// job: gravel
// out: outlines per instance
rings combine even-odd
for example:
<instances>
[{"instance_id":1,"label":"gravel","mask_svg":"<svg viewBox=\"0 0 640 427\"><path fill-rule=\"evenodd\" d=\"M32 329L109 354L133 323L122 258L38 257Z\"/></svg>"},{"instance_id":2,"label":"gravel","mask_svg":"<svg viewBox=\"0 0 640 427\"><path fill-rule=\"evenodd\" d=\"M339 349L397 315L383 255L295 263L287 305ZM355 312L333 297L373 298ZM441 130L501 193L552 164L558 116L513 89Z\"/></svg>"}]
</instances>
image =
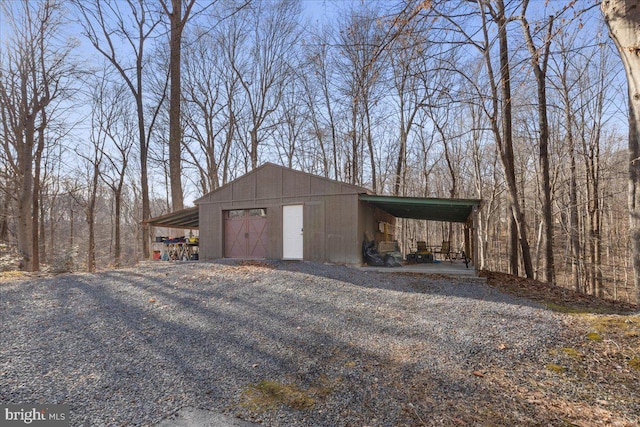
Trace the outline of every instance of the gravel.
<instances>
[{"instance_id":1,"label":"gravel","mask_svg":"<svg viewBox=\"0 0 640 427\"><path fill-rule=\"evenodd\" d=\"M551 348L560 345L565 327L561 317L532 303L502 294L477 280L368 272L341 266L312 263L171 263L149 262L135 268L0 283L0 403L70 404L72 425L152 425L186 406L208 409L271 426L447 425L499 419L504 422L535 423L540 416L531 404L512 402L511 393L492 379L494 374L524 382L536 373ZM259 393L270 383L284 386L272 396Z\"/></svg>"}]
</instances>

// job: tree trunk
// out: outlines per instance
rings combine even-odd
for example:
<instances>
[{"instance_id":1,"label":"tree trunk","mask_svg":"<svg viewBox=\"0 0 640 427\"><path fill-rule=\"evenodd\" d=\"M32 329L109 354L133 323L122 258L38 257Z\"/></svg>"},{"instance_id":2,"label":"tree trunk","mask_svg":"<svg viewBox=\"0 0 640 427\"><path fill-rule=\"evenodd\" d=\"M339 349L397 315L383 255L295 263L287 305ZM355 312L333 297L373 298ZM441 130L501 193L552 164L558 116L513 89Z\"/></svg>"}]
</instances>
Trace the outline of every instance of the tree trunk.
<instances>
[{"instance_id":1,"label":"tree trunk","mask_svg":"<svg viewBox=\"0 0 640 427\"><path fill-rule=\"evenodd\" d=\"M569 194L570 204L569 208L570 212L569 217L569 227L571 254L572 276L573 287L577 292L581 292L579 260L580 260L580 241L579 222L578 209L577 186L576 160L575 155L575 143L571 129L571 121L568 121L568 133L567 137L569 141L570 161L570 171ZM570 120L570 114L566 117ZM567 106L567 111L570 109Z\"/></svg>"},{"instance_id":2,"label":"tree trunk","mask_svg":"<svg viewBox=\"0 0 640 427\"><path fill-rule=\"evenodd\" d=\"M138 127L140 144L141 185L142 209L142 222L151 217L148 178L148 147L145 130L143 102L141 89L136 92L136 103L138 123ZM150 256L150 232L149 225L143 222L142 225L142 245L143 259L148 259ZM139 57L137 71L137 87L142 89L142 61Z\"/></svg>"},{"instance_id":3,"label":"tree trunk","mask_svg":"<svg viewBox=\"0 0 640 427\"><path fill-rule=\"evenodd\" d=\"M9 233L8 221L9 205L10 200L9 193L8 183L9 182L5 181L5 188L3 200L0 206L0 242L7 242Z\"/></svg>"},{"instance_id":4,"label":"tree trunk","mask_svg":"<svg viewBox=\"0 0 640 427\"><path fill-rule=\"evenodd\" d=\"M50 201L48 209L49 228L48 232L49 236L49 249L50 257L49 262L50 264L55 261L56 247L55 241L56 237L57 221L56 221L54 212L56 211L56 201L57 197L55 195L48 201Z\"/></svg>"},{"instance_id":5,"label":"tree trunk","mask_svg":"<svg viewBox=\"0 0 640 427\"><path fill-rule=\"evenodd\" d=\"M251 170L252 170L258 167L258 146L259 146L257 133L258 131L257 127L254 127L250 132L250 141L251 145L250 150Z\"/></svg>"},{"instance_id":6,"label":"tree trunk","mask_svg":"<svg viewBox=\"0 0 640 427\"><path fill-rule=\"evenodd\" d=\"M181 43L184 24L182 13L182 0L171 0L172 7L172 11L169 15L171 27L170 40L170 95L169 118L169 161L172 207L174 211L183 209L183 193L181 181L181 141L182 137L181 118Z\"/></svg>"},{"instance_id":7,"label":"tree trunk","mask_svg":"<svg viewBox=\"0 0 640 427\"><path fill-rule=\"evenodd\" d=\"M533 269L524 214L519 201L515 173L512 130L512 112L510 82L510 70L507 31L507 21L505 15L504 2L499 0L497 17L500 58L500 72L502 107L502 127L503 143L501 149L501 157L504 169L513 221L510 228L512 233L511 240L512 244L519 241L526 278L533 278ZM518 270L517 262L518 258L513 247L512 250L510 267L513 273Z\"/></svg>"},{"instance_id":8,"label":"tree trunk","mask_svg":"<svg viewBox=\"0 0 640 427\"><path fill-rule=\"evenodd\" d=\"M406 159L406 154L407 136L404 127L404 120L403 113L404 112L400 111L401 116L400 131L400 144L396 167L394 190L394 195L399 197L401 187L403 183L402 176L403 169L405 165Z\"/></svg>"},{"instance_id":9,"label":"tree trunk","mask_svg":"<svg viewBox=\"0 0 640 427\"><path fill-rule=\"evenodd\" d=\"M351 139L351 154L350 152L351 161L348 167L347 175L349 178L349 183L353 184L357 184L358 174L358 150L357 123L358 103L357 99L352 99L352 110L350 135Z\"/></svg>"},{"instance_id":10,"label":"tree trunk","mask_svg":"<svg viewBox=\"0 0 640 427\"><path fill-rule=\"evenodd\" d=\"M47 116L44 107L42 112L42 122L38 129L38 141L34 158L34 168L32 212L32 271L38 271L40 266L40 241L39 224L40 212L41 186L41 164L45 143L45 136L44 134L47 123Z\"/></svg>"},{"instance_id":11,"label":"tree trunk","mask_svg":"<svg viewBox=\"0 0 640 427\"><path fill-rule=\"evenodd\" d=\"M41 262L48 263L46 245L46 210L44 206L44 201L45 195L41 189L40 192L40 198L39 221L39 237L40 235L39 244L39 250Z\"/></svg>"},{"instance_id":12,"label":"tree trunk","mask_svg":"<svg viewBox=\"0 0 640 427\"><path fill-rule=\"evenodd\" d=\"M100 176L100 163L99 150L96 149L96 158L94 158L92 166L93 170L89 192L88 204L86 208L86 219L88 226L88 246L87 267L87 271L92 272L96 272L96 256L95 233L95 219L98 187Z\"/></svg>"},{"instance_id":13,"label":"tree trunk","mask_svg":"<svg viewBox=\"0 0 640 427\"><path fill-rule=\"evenodd\" d=\"M73 249L74 241L74 214L75 212L71 206L70 211L69 240L69 248L72 252Z\"/></svg>"},{"instance_id":14,"label":"tree trunk","mask_svg":"<svg viewBox=\"0 0 640 427\"><path fill-rule=\"evenodd\" d=\"M328 117L331 134L332 152L334 175L334 180L339 180L340 176L339 172L338 153L338 138L336 130L336 125L334 120L333 111L331 104L331 100L327 84L323 79L323 92L325 104L326 104Z\"/></svg>"},{"instance_id":15,"label":"tree trunk","mask_svg":"<svg viewBox=\"0 0 640 427\"><path fill-rule=\"evenodd\" d=\"M371 128L371 121L368 100L369 99L365 97L364 109L366 121L366 137L369 151L371 171L372 177L372 190L374 194L377 194L377 176L376 167L374 146Z\"/></svg>"},{"instance_id":16,"label":"tree trunk","mask_svg":"<svg viewBox=\"0 0 640 427\"><path fill-rule=\"evenodd\" d=\"M32 201L31 227L32 231L31 240L32 238L32 264L31 271L38 271L40 264L39 237L39 217L40 203L39 205L40 197L40 171L39 156L35 155L35 163L33 184Z\"/></svg>"},{"instance_id":17,"label":"tree trunk","mask_svg":"<svg viewBox=\"0 0 640 427\"><path fill-rule=\"evenodd\" d=\"M548 28L542 56L534 44L530 31L529 25L523 11L522 23L526 41L531 57L531 63L537 86L539 138L539 161L542 178L540 183L541 187L543 206L542 205L544 233L544 282L553 283L555 278L555 270L553 252L553 229L550 172L548 148L549 144L549 127L547 113L547 104L546 85L547 67L550 49L554 16L549 17ZM524 7L525 10L529 2L525 2Z\"/></svg>"},{"instance_id":18,"label":"tree trunk","mask_svg":"<svg viewBox=\"0 0 640 427\"><path fill-rule=\"evenodd\" d=\"M562 90L562 95L564 106L564 113L567 130L566 139L570 158L569 175L569 220L568 228L571 259L571 280L574 290L578 292L582 292L580 281L580 241L577 186L576 159L576 143L573 132L573 115L571 109L571 98L567 79L568 67L568 58L563 55L563 64L561 80Z\"/></svg>"},{"instance_id":19,"label":"tree trunk","mask_svg":"<svg viewBox=\"0 0 640 427\"><path fill-rule=\"evenodd\" d=\"M95 212L92 207L87 212L88 234L88 242L87 265L87 272L95 272L96 268L95 243Z\"/></svg>"},{"instance_id":20,"label":"tree trunk","mask_svg":"<svg viewBox=\"0 0 640 427\"><path fill-rule=\"evenodd\" d=\"M33 271L32 256L33 258L33 240L32 217L33 211L32 207L33 203L33 154L35 127L34 121L35 117L31 115L25 118L24 135L23 133L24 141L20 148L20 186L18 200L18 211L19 215L18 224L18 248L22 257L22 268L27 271Z\"/></svg>"},{"instance_id":21,"label":"tree trunk","mask_svg":"<svg viewBox=\"0 0 640 427\"><path fill-rule=\"evenodd\" d=\"M513 275L519 275L519 268L518 231L518 227L515 219L513 215L513 210L508 210L512 213L509 216L508 224L509 244L509 259L508 272Z\"/></svg>"},{"instance_id":22,"label":"tree trunk","mask_svg":"<svg viewBox=\"0 0 640 427\"><path fill-rule=\"evenodd\" d=\"M121 217L122 195L122 191L120 187L118 190L114 192L115 215L114 228L114 263L116 267L120 267L122 262L121 257Z\"/></svg>"},{"instance_id":23,"label":"tree trunk","mask_svg":"<svg viewBox=\"0 0 640 427\"><path fill-rule=\"evenodd\" d=\"M623 62L628 83L629 123L629 222L634 272L634 282L636 301L640 301L640 10L636 0L604 0L601 5L605 20L609 28L610 35L614 41Z\"/></svg>"}]
</instances>

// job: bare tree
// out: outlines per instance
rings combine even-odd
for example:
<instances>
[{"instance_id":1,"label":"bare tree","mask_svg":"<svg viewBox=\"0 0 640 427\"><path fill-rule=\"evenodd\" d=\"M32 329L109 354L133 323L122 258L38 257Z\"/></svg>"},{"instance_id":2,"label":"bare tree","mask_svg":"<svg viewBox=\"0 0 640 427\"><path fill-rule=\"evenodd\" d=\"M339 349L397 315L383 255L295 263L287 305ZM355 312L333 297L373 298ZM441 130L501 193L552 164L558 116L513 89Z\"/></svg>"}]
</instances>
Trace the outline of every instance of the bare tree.
<instances>
[{"instance_id":1,"label":"bare tree","mask_svg":"<svg viewBox=\"0 0 640 427\"><path fill-rule=\"evenodd\" d=\"M182 37L185 26L190 16L195 0L184 0L184 9L182 0L171 0L171 9L170 11L166 0L160 0L163 9L170 21L170 41L169 46L170 50L169 69L170 78L169 113L169 163L172 206L173 210L180 210L184 208L183 200L181 165L182 129L181 122L181 69L182 63L181 59Z\"/></svg>"},{"instance_id":2,"label":"bare tree","mask_svg":"<svg viewBox=\"0 0 640 427\"><path fill-rule=\"evenodd\" d=\"M98 200L99 183L103 179L103 161L108 151L106 147L107 142L112 136L112 132L117 120L117 109L119 105L112 96L111 92L112 86L108 84L107 75L104 71L94 80L91 97L91 114L90 119L91 123L89 137L90 147L81 146L76 148L76 155L84 162L79 166L85 169L78 172L84 176L79 181L87 181L87 185L82 185L70 193L77 205L84 210L86 223L88 227L87 242L87 271L92 272L96 271L96 208Z\"/></svg>"},{"instance_id":3,"label":"bare tree","mask_svg":"<svg viewBox=\"0 0 640 427\"><path fill-rule=\"evenodd\" d=\"M300 12L300 3L290 0L279 0L275 2L261 0L254 3L252 8L246 9L249 13L245 26L247 32L245 56L241 61L230 64L237 76L248 106L248 130L249 140L248 149L251 170L258 166L259 146L264 137L263 132L268 119L276 110L281 100L284 88L294 74L288 56L291 51L291 46L295 45L301 33L295 21Z\"/></svg>"},{"instance_id":4,"label":"bare tree","mask_svg":"<svg viewBox=\"0 0 640 427\"><path fill-rule=\"evenodd\" d=\"M542 47L538 48L535 44L529 22L526 15L529 1L525 0L522 7L521 22L527 47L531 56L530 60L537 87L537 109L539 132L539 160L541 172L541 190L543 201L542 211L543 223L545 232L544 267L544 279L549 283L553 283L555 274L553 250L553 232L549 157L549 129L547 108L546 79L555 17L551 15L542 27L546 27L547 31L542 41Z\"/></svg>"},{"instance_id":5,"label":"bare tree","mask_svg":"<svg viewBox=\"0 0 640 427\"><path fill-rule=\"evenodd\" d=\"M66 166L62 153L68 151L60 136L59 143L54 144L52 148L47 150L44 163L45 176L43 180L42 202L41 205L43 211L41 221L42 222L40 234L43 247L42 254L42 258L46 263L50 264L54 261L58 243L56 235L63 213L60 204L62 197L62 171ZM47 234L49 243L46 246Z\"/></svg>"},{"instance_id":6,"label":"bare tree","mask_svg":"<svg viewBox=\"0 0 640 427\"><path fill-rule=\"evenodd\" d=\"M135 123L125 96L127 90L125 86L113 84L103 81L103 88L99 91L100 97L94 101L93 116L94 147L100 152L96 154L96 159L102 158L103 169L99 175L99 177L113 193L114 214L113 219L113 260L116 267L120 266L122 262L122 208L126 178L129 162L129 157L135 142Z\"/></svg>"},{"instance_id":7,"label":"bare tree","mask_svg":"<svg viewBox=\"0 0 640 427\"><path fill-rule=\"evenodd\" d=\"M148 170L149 138L160 106L154 110L152 119L148 123L145 114L145 87L143 78L145 62L145 47L154 36L156 28L160 22L160 17L152 11L144 0L128 0L124 2L113 0L73 0L82 17L81 22L84 34L99 53L105 57L119 74L129 89L135 101L137 118L140 160L140 173L142 208L142 221L151 217L149 194ZM150 256L149 248L150 238L148 224L142 223L142 250L144 259Z\"/></svg>"},{"instance_id":8,"label":"bare tree","mask_svg":"<svg viewBox=\"0 0 640 427\"><path fill-rule=\"evenodd\" d=\"M564 207L569 211L566 215L567 223L567 232L569 239L569 250L570 254L568 258L571 264L572 276L572 286L577 291L581 291L580 278L580 240L578 198L578 189L576 151L576 137L574 129L576 124L572 99L578 79L571 76L571 68L573 63L578 68L580 63L576 64L575 57L569 51L569 46L565 45L564 37L560 37L558 41L560 48L557 63L554 70L557 75L557 82L554 89L559 93L563 113L564 139L569 158L568 185L568 202Z\"/></svg>"},{"instance_id":9,"label":"bare tree","mask_svg":"<svg viewBox=\"0 0 640 427\"><path fill-rule=\"evenodd\" d=\"M406 179L406 162L408 138L416 119L417 114L427 101L429 96L429 84L428 59L424 53L428 47L426 37L418 28L408 27L406 31L398 35L390 46L393 52L389 57L393 73L393 82L398 101L397 109L400 115L399 119L398 150L395 172L395 181L393 193L397 195L402 195Z\"/></svg>"},{"instance_id":10,"label":"bare tree","mask_svg":"<svg viewBox=\"0 0 640 427\"><path fill-rule=\"evenodd\" d=\"M85 170L81 172L85 175L77 181L81 182L88 178L87 185L80 188L79 191L70 193L74 198L76 203L84 210L85 218L88 227L87 240L87 262L86 267L87 271L92 272L96 271L96 237L95 224L97 199L103 154L103 146L104 142L99 135L92 135L90 139L94 145L91 156L86 155L83 149L76 151L77 155L84 159Z\"/></svg>"},{"instance_id":11,"label":"bare tree","mask_svg":"<svg viewBox=\"0 0 640 427\"><path fill-rule=\"evenodd\" d=\"M580 84L580 92L578 96L582 104L577 117L579 129L578 139L581 144L586 180L587 215L588 221L586 227L588 231L588 235L586 239L588 258L588 274L589 292L595 295L603 296L601 263L602 253L601 218L602 214L601 175L602 161L601 157L602 135L605 117L604 105L607 82L606 63L606 50L601 49L594 55L597 59L591 61L599 63L592 73L586 73ZM586 66L590 68L594 66L590 62Z\"/></svg>"},{"instance_id":12,"label":"bare tree","mask_svg":"<svg viewBox=\"0 0 640 427\"><path fill-rule=\"evenodd\" d=\"M513 145L513 111L511 87L511 66L507 27L514 20L513 9L508 11L503 0L491 1L480 0L475 3L467 2L435 1L427 5L420 2L413 3L414 7L403 10L406 14L404 20L417 19L437 19L441 21L440 25L450 37L443 42L449 46L449 51L457 47L464 49L467 55L469 46L475 47L482 56L489 90L488 94L476 83L467 70L452 61L451 68L463 76L480 99L485 113L489 119L490 126L499 153L508 192L510 211L509 219L510 257L509 262L510 272L517 274L519 270L520 252L526 276L533 277L533 272L525 214L520 200ZM494 30L497 36L492 36ZM497 59L495 48L497 44Z\"/></svg>"},{"instance_id":13,"label":"bare tree","mask_svg":"<svg viewBox=\"0 0 640 427\"><path fill-rule=\"evenodd\" d=\"M277 124L275 127L275 146L282 163L290 168L294 168L294 159L298 158L297 167L305 170L304 166L307 160L313 161L313 159L304 159L311 156L304 149L302 132L303 134L304 124L308 122L306 115L306 110L300 100L304 98L301 86L297 78L285 88L278 113Z\"/></svg>"},{"instance_id":14,"label":"bare tree","mask_svg":"<svg viewBox=\"0 0 640 427\"><path fill-rule=\"evenodd\" d=\"M57 98L61 96L71 74L69 59L71 45L55 45L55 35L60 27L61 6L57 1L30 2L26 1L2 3L2 13L12 23L10 39L5 52L0 51L0 104L4 137L2 143L16 181L15 192L18 209L18 246L23 259L23 267L29 271L39 270L38 239L38 226L39 210L37 204L39 193L41 160L45 144L45 133L48 123L46 108Z\"/></svg>"},{"instance_id":15,"label":"bare tree","mask_svg":"<svg viewBox=\"0 0 640 427\"><path fill-rule=\"evenodd\" d=\"M184 148L188 155L185 162L197 170L201 190L205 193L215 189L229 180L230 157L238 132L238 118L242 116L239 75L233 70L242 53L241 46L244 31L236 18L224 19L224 23L219 23L212 32L207 25L195 29L194 40L190 41L190 48L186 53L185 82L183 94L186 112L184 116L185 128Z\"/></svg>"},{"instance_id":16,"label":"bare tree","mask_svg":"<svg viewBox=\"0 0 640 427\"><path fill-rule=\"evenodd\" d=\"M305 98L314 134L323 154L323 164L325 177L331 176L336 180L341 179L341 169L340 148L336 110L332 87L334 80L335 67L333 67L331 43L334 36L331 27L324 26L320 35L314 37L313 42L306 49L308 72L301 77L305 90Z\"/></svg>"},{"instance_id":17,"label":"bare tree","mask_svg":"<svg viewBox=\"0 0 640 427\"><path fill-rule=\"evenodd\" d=\"M317 90L317 86L308 75L312 74L315 67L313 59L309 57L299 78L302 89L302 98L307 112L308 122L308 133L311 135L310 140L314 143L319 154L314 156L313 163L320 169L314 173L329 177L333 168L334 176L338 174L332 166L331 155L337 158L337 152L333 151L330 152L328 146L330 134L335 137L335 129L331 132L323 122L321 110L322 103Z\"/></svg>"},{"instance_id":18,"label":"bare tree","mask_svg":"<svg viewBox=\"0 0 640 427\"><path fill-rule=\"evenodd\" d=\"M512 102L510 68L507 28L507 24L512 19L507 16L504 0L500 0L490 3L485 1L479 2L480 6L483 25L485 63L489 77L492 95L492 108L490 113L493 133L498 147L507 184L511 214L510 225L511 248L510 269L512 273L518 273L518 241L521 250L525 273L528 278L533 278L533 270L524 212L520 203L515 172L512 129ZM490 55L491 40L489 36L488 15L498 27L499 63L499 79L496 80ZM497 118L498 111L501 111L501 129L499 128Z\"/></svg>"},{"instance_id":19,"label":"bare tree","mask_svg":"<svg viewBox=\"0 0 640 427\"><path fill-rule=\"evenodd\" d=\"M345 105L348 101L350 111L349 116L350 124L347 137L350 141L349 177L351 183L358 184L362 183L361 177L364 167L364 160L360 154L366 145L371 173L372 190L377 193L377 169L375 159L375 151L373 137L373 110L380 97L379 86L383 71L382 67L385 62L378 46L382 43L384 32L377 19L376 13L368 7L352 10L343 23L339 39L341 58L341 70L344 77L342 90L345 96Z\"/></svg>"},{"instance_id":20,"label":"bare tree","mask_svg":"<svg viewBox=\"0 0 640 427\"><path fill-rule=\"evenodd\" d=\"M640 300L640 144L640 57L638 53L640 49L638 42L640 38L640 10L637 6L637 2L629 0L604 0L601 4L602 11L609 30L623 62L628 82L629 127L629 216L636 298Z\"/></svg>"}]
</instances>

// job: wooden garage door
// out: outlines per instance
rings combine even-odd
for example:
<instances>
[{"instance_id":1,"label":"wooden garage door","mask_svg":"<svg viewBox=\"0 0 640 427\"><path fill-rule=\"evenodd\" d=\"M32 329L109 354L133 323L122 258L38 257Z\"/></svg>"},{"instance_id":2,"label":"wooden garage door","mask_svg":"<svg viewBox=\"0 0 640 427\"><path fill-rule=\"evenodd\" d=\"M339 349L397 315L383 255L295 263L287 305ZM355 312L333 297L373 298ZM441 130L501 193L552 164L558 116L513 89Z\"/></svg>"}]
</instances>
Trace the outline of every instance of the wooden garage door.
<instances>
[{"instance_id":1,"label":"wooden garage door","mask_svg":"<svg viewBox=\"0 0 640 427\"><path fill-rule=\"evenodd\" d=\"M267 224L266 209L247 209L245 210L231 210L225 212L225 257L232 258L265 258L267 254L266 248L267 240Z\"/></svg>"}]
</instances>

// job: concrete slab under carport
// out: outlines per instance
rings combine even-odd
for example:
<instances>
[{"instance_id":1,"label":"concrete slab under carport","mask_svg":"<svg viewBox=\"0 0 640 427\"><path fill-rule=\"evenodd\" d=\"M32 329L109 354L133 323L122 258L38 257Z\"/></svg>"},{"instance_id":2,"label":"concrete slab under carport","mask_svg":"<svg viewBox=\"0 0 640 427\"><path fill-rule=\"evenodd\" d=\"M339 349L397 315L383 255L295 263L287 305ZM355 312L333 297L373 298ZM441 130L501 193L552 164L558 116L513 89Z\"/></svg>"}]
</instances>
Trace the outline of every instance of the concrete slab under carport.
<instances>
[{"instance_id":1,"label":"concrete slab under carport","mask_svg":"<svg viewBox=\"0 0 640 427\"><path fill-rule=\"evenodd\" d=\"M372 271L388 273L410 273L434 275L439 275L476 280L486 281L486 279L478 276L476 269L471 264L467 269L463 261L455 260L454 262L444 261L436 263L426 263L404 264L399 267L392 267L360 266L355 268L364 271Z\"/></svg>"}]
</instances>

